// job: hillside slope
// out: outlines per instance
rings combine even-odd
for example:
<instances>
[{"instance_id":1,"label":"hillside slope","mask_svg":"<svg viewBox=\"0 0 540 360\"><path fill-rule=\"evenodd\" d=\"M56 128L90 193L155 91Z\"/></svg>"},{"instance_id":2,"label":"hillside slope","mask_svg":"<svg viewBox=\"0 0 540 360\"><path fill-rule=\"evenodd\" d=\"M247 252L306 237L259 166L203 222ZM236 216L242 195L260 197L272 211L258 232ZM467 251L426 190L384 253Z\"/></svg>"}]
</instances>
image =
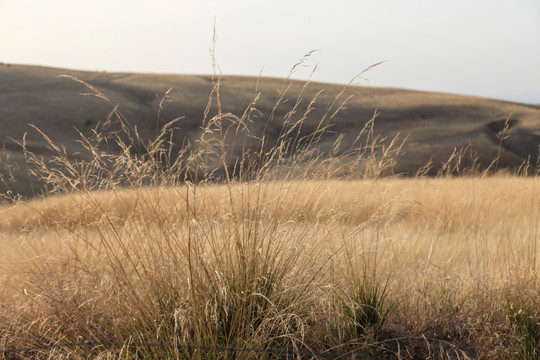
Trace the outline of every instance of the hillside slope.
<instances>
[{"instance_id":1,"label":"hillside slope","mask_svg":"<svg viewBox=\"0 0 540 360\"><path fill-rule=\"evenodd\" d=\"M101 90L137 129L143 140L154 137L157 130L173 119L181 116L173 140L178 146L188 139L198 138L208 100L213 88L212 76L192 75L164 75L90 72L22 65L0 65L0 142L4 147L3 157L9 157L10 169L5 158L2 162L4 183L1 192L12 190L27 196L38 190L31 188L22 150L12 139L20 142L28 132L25 140L29 150L46 158L50 156L42 137L27 124L34 124L57 144L65 147L68 154L80 153L82 149L77 131L89 137L98 122L105 120L114 106L93 96L80 96L89 89L74 80L57 76L64 74L80 78ZM329 151L340 134L344 134L341 144L344 150L351 145L359 132L377 111L374 133L388 142L397 135L406 140L403 150L394 169L394 173L413 174L431 160L433 165L429 173L435 173L456 149L468 148L466 156L477 158L480 166L486 168L500 153L499 168L516 168L524 161L523 155L500 147L495 138L486 133L488 123L510 118L519 120L519 134L528 133L533 140L540 131L540 108L535 106L474 97L386 88L350 86L329 111L333 114L344 99L350 97L345 107L334 116L331 125L319 144L322 151ZM260 96L253 108L250 129L253 136L261 136L273 110L273 120L267 134L273 141L278 136L287 115L294 109L293 121L301 119L313 98L317 99L301 127L302 134L313 132L333 101L342 89L343 85L311 83L303 90L303 82L291 81L282 102L275 108L284 79L226 76L221 80L220 99L223 112L241 116L260 92ZM157 120L157 115L162 96L170 87L172 90ZM217 112L215 99L208 118Z\"/></svg>"}]
</instances>

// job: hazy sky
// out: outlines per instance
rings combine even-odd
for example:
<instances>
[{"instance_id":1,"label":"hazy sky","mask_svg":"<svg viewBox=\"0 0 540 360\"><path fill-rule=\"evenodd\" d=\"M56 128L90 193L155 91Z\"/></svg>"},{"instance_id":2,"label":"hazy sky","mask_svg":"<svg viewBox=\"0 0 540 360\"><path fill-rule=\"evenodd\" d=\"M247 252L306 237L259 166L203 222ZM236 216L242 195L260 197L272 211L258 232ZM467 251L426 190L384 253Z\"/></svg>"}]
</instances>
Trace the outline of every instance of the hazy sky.
<instances>
[{"instance_id":1,"label":"hazy sky","mask_svg":"<svg viewBox=\"0 0 540 360\"><path fill-rule=\"evenodd\" d=\"M270 1L226 0L0 0L0 62L34 64L88 70L167 73L212 73L209 51L211 44L214 16L217 24L217 61L224 74L247 74L285 77L298 59L311 50L320 49L307 65L319 64L314 80L345 83L369 65L384 60L388 61L366 74L370 85L396 87L467 94L536 103L540 103L540 0L274 0ZM306 78L311 71L310 66L295 74L299 78Z\"/></svg>"}]
</instances>

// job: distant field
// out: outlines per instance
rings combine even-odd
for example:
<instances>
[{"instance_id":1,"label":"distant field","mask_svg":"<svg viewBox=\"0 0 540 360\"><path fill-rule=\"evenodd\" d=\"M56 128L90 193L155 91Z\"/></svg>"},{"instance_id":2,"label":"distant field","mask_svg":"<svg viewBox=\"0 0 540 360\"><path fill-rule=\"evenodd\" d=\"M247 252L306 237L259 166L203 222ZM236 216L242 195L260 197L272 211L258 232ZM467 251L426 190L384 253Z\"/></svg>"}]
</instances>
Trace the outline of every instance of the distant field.
<instances>
[{"instance_id":1,"label":"distant field","mask_svg":"<svg viewBox=\"0 0 540 360\"><path fill-rule=\"evenodd\" d=\"M261 137L264 131L268 142L275 143L286 121L297 121L305 116L300 135L311 134L323 118L327 127L317 147L324 153L330 152L336 139L343 133L339 151L344 152L351 147L356 136L377 111L373 135L381 139L380 146L388 145L392 138L406 140L391 172L396 174L413 175L430 162L429 174L437 173L455 150L463 149L461 167L468 167L475 158L479 168L485 169L498 158L497 169L516 169L525 159L500 146L493 138L485 134L484 125L489 122L508 118L519 119L521 128L538 134L540 130L540 110L537 106L463 96L364 86L351 86L340 95L343 85L311 83L304 90L302 82L272 78L225 77L220 81L221 112L249 118L249 128L253 137ZM102 100L91 96L80 96L81 92L90 92L84 86L70 79L56 77L61 74L69 74L89 82L106 95L138 131L143 142L156 136L156 131L175 118L182 117L172 139L177 151L188 139L192 142L199 137L206 107L213 88L212 76L184 75L162 75L86 72L32 66L4 65L0 67L0 143L5 145L4 158L9 155L10 161L2 161L3 193L9 189L26 196L38 192L41 187L37 182L31 189L28 171L21 149L12 139L20 142L27 132L26 145L29 150L50 160L51 156L41 136L27 124L34 124L75 158L86 159L87 155L77 141L79 137L75 129L89 137L98 123L105 121L113 106ZM169 87L172 91L157 119L160 100ZM215 99L209 109L207 120L218 112ZM118 124L113 124L109 131L118 130ZM15 164L8 169L7 163Z\"/></svg>"}]
</instances>

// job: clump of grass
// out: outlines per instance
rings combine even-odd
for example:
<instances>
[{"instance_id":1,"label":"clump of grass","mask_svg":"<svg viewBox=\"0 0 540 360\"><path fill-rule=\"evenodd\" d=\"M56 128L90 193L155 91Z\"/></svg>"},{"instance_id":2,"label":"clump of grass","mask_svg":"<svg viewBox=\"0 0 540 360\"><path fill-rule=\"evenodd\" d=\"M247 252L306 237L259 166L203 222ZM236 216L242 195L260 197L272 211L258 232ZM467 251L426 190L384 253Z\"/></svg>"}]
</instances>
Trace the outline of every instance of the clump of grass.
<instances>
[{"instance_id":1,"label":"clump of grass","mask_svg":"<svg viewBox=\"0 0 540 360\"><path fill-rule=\"evenodd\" d=\"M535 299L524 299L522 295L513 296L507 295L505 307L508 319L515 333L515 341L519 358L530 360L540 358L540 316Z\"/></svg>"},{"instance_id":2,"label":"clump of grass","mask_svg":"<svg viewBox=\"0 0 540 360\"><path fill-rule=\"evenodd\" d=\"M356 287L350 295L352 303L352 311L351 315L354 321L356 332L359 337L372 329L376 332L383 326L388 316L397 304L389 303L387 290L387 283L380 284L364 277L356 283Z\"/></svg>"}]
</instances>

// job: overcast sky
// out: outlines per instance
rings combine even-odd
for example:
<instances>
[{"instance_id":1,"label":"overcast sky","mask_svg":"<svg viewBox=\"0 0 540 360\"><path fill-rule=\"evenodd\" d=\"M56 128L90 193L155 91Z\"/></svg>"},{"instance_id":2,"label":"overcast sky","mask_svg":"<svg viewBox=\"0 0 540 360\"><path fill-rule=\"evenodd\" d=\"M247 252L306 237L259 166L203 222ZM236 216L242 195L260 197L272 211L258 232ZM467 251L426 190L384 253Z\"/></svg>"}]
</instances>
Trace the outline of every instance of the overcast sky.
<instances>
[{"instance_id":1,"label":"overcast sky","mask_svg":"<svg viewBox=\"0 0 540 360\"><path fill-rule=\"evenodd\" d=\"M388 61L366 74L370 85L459 93L534 103L540 103L540 0L275 0L269 1L237 0L0 0L0 62L32 64L87 70L192 74L212 73L209 49L211 45L214 17L217 24L217 61L224 74L266 75L284 77L297 60L311 50L320 49L307 65L319 64L314 80L345 83L369 65L384 60ZM310 71L309 66L296 74L296 78L306 78Z\"/></svg>"}]
</instances>

